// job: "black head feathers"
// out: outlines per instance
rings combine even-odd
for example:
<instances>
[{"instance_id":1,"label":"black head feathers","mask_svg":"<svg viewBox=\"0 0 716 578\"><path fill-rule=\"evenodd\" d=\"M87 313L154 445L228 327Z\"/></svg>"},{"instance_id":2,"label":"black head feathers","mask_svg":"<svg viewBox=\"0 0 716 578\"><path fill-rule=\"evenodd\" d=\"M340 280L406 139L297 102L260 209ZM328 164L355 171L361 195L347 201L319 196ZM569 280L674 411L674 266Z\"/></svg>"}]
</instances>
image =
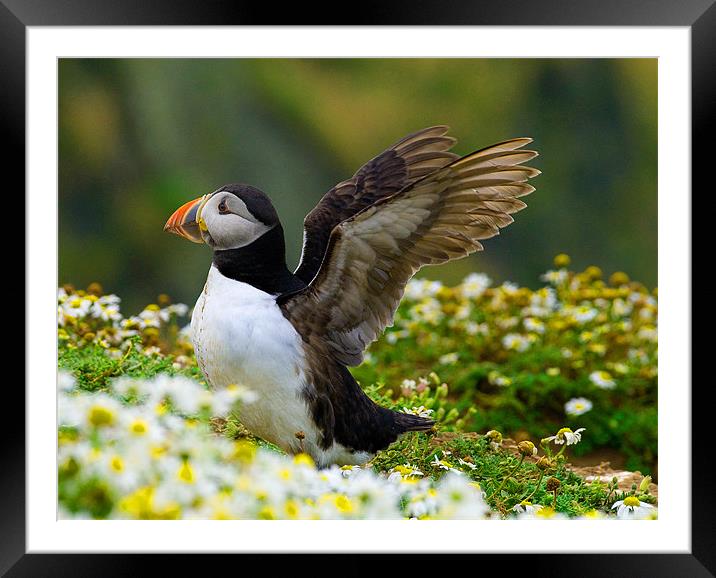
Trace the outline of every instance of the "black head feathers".
<instances>
[{"instance_id":1,"label":"black head feathers","mask_svg":"<svg viewBox=\"0 0 716 578\"><path fill-rule=\"evenodd\" d=\"M268 196L259 189L250 185L240 184L227 184L220 188L217 192L227 191L233 194L243 201L247 208L255 218L265 225L270 226L275 225L279 223L278 215Z\"/></svg>"}]
</instances>

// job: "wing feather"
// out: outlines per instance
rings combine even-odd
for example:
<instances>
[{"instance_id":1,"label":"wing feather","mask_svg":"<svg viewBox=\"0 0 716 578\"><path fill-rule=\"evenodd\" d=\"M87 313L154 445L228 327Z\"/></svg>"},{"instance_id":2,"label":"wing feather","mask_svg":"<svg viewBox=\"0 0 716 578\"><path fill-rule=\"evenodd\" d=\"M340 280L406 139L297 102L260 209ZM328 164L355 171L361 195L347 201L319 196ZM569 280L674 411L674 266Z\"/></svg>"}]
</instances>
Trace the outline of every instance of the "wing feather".
<instances>
[{"instance_id":1,"label":"wing feather","mask_svg":"<svg viewBox=\"0 0 716 578\"><path fill-rule=\"evenodd\" d=\"M345 365L355 365L361 362L365 348L391 323L408 281L422 266L443 263L483 249L480 240L499 234L499 230L513 222L512 214L524 208L526 203L518 199L535 190L525 181L539 174L538 170L520 164L536 157L537 152L516 150L529 143L532 139L520 138L500 143L455 160L389 196L380 198L334 227L329 239L322 265L310 284L304 290L278 298L284 314L300 328L304 339L311 340L318 337L327 343L334 358ZM415 141L409 139L396 145L396 150L417 150ZM447 146L442 137L428 134L423 140Z\"/></svg>"},{"instance_id":2,"label":"wing feather","mask_svg":"<svg viewBox=\"0 0 716 578\"><path fill-rule=\"evenodd\" d=\"M361 167L351 179L340 183L327 192L317 205L304 219L304 243L300 263L294 274L308 284L318 272L329 242L331 232L335 226L381 199L393 195L407 186L455 161L459 157L448 150L457 142L453 137L446 136L448 126L434 126L413 133L405 137Z\"/></svg>"}]
</instances>

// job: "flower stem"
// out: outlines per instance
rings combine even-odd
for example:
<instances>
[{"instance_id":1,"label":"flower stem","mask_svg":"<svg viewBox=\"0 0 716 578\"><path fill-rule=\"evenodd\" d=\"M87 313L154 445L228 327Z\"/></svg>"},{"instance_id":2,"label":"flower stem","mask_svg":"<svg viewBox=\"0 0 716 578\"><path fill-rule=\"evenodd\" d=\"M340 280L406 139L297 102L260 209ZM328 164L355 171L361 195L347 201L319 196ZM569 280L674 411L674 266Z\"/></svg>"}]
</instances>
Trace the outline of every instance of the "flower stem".
<instances>
[{"instance_id":1,"label":"flower stem","mask_svg":"<svg viewBox=\"0 0 716 578\"><path fill-rule=\"evenodd\" d=\"M521 501L529 501L539 488L542 480L544 476L544 472L540 470L540 474L535 487L531 493Z\"/></svg>"},{"instance_id":2,"label":"flower stem","mask_svg":"<svg viewBox=\"0 0 716 578\"><path fill-rule=\"evenodd\" d=\"M500 486L491 494L490 498L493 498L498 495L504 486L506 482L519 468L522 464L524 460L524 455L521 455L520 459L518 463L507 475L503 480Z\"/></svg>"}]
</instances>

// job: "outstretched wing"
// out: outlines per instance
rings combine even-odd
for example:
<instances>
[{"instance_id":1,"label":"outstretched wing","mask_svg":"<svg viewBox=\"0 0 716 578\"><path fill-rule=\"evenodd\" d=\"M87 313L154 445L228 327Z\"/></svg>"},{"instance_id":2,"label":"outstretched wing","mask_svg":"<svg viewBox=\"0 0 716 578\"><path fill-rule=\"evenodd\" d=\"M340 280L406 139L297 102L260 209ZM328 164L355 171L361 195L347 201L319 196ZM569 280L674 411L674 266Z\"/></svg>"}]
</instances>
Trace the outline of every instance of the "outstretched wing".
<instances>
[{"instance_id":1,"label":"outstretched wing","mask_svg":"<svg viewBox=\"0 0 716 578\"><path fill-rule=\"evenodd\" d=\"M361 167L351 179L340 183L325 194L314 209L304 219L304 243L301 259L295 274L308 285L318 272L328 244L331 232L335 226L381 199L390 196L419 179L447 165L459 157L448 150L455 144L456 139L445 135L449 129L445 126L435 126L418 131L405 137Z\"/></svg>"},{"instance_id":2,"label":"outstretched wing","mask_svg":"<svg viewBox=\"0 0 716 578\"><path fill-rule=\"evenodd\" d=\"M479 240L498 235L499 229L513 222L511 215L527 206L519 198L535 190L526 180L539 174L538 170L520 164L537 156L537 152L519 149L532 140L527 138L518 138L494 145L461 158L417 181L389 197L385 197L335 227L331 233L325 257L318 273L310 284L301 291L278 298L285 316L300 328L304 339L319 337L327 343L334 358L345 365L357 365L362 361L363 351L392 321L407 282L424 265L442 263L483 249Z\"/></svg>"}]
</instances>

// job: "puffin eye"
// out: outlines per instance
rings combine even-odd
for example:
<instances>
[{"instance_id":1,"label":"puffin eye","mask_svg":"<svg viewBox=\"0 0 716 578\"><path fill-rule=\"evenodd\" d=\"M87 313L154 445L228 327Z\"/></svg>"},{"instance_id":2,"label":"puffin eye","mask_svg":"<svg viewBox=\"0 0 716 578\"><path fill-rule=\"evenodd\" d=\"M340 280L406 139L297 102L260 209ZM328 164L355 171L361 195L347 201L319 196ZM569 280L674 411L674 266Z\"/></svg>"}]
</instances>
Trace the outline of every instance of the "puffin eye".
<instances>
[{"instance_id":1,"label":"puffin eye","mask_svg":"<svg viewBox=\"0 0 716 578\"><path fill-rule=\"evenodd\" d=\"M219 203L218 208L220 214L225 214L229 212L225 200L223 200Z\"/></svg>"}]
</instances>

